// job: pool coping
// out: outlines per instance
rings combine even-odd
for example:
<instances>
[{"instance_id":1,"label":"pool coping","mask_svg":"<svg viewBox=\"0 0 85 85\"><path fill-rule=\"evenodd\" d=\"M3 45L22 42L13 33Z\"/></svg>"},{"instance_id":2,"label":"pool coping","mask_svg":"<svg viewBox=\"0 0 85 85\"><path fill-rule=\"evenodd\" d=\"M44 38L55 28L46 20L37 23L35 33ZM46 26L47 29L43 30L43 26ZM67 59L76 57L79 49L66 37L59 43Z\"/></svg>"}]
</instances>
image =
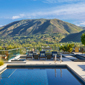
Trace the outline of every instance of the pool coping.
<instances>
[{"instance_id":1,"label":"pool coping","mask_svg":"<svg viewBox=\"0 0 85 85\"><path fill-rule=\"evenodd\" d=\"M7 68L66 68L72 73L75 78L76 76L76 80L77 78L81 83L85 85L85 81L79 74L75 72L72 68L65 64L61 65L62 64L54 65L44 65L46 64L42 65L43 64L39 65L27 65L23 64L25 65L7 65Z\"/></svg>"},{"instance_id":2,"label":"pool coping","mask_svg":"<svg viewBox=\"0 0 85 85\"><path fill-rule=\"evenodd\" d=\"M85 85L85 80L77 73L71 68L67 65L67 68L73 75L75 77L81 82L83 82L81 83Z\"/></svg>"},{"instance_id":3,"label":"pool coping","mask_svg":"<svg viewBox=\"0 0 85 85\"><path fill-rule=\"evenodd\" d=\"M3 64L5 65L0 66L0 74L5 70L7 69L7 64Z\"/></svg>"}]
</instances>

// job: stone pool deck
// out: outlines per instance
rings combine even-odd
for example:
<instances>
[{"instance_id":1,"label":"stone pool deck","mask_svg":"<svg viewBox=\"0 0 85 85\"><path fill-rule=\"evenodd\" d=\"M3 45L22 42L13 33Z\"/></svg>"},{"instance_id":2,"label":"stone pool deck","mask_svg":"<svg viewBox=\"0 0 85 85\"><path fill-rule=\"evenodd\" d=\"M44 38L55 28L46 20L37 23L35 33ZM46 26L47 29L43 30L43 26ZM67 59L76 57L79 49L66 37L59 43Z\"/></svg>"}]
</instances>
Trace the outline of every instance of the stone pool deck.
<instances>
[{"instance_id":1,"label":"stone pool deck","mask_svg":"<svg viewBox=\"0 0 85 85\"><path fill-rule=\"evenodd\" d=\"M12 61L12 63L10 62L5 64L10 65L67 65L68 66L75 72L85 81L85 62L75 62L71 60L72 58L75 59L77 58L74 58L71 56L67 54L62 54L66 57L61 59L63 60L63 62L57 61L56 62L53 60L41 60L43 59L37 60L28 59L27 58L26 63L20 62L22 63L15 62L17 63L13 63Z\"/></svg>"}]
</instances>

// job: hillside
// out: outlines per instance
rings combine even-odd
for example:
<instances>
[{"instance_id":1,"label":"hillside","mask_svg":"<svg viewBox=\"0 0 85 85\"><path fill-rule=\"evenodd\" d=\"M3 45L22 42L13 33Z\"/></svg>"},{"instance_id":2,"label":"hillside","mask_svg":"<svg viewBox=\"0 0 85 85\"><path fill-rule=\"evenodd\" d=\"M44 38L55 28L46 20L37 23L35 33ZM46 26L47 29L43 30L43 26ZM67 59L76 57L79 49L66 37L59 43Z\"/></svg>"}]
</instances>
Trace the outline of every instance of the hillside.
<instances>
[{"instance_id":1,"label":"hillside","mask_svg":"<svg viewBox=\"0 0 85 85\"><path fill-rule=\"evenodd\" d=\"M85 27L82 27L83 30L85 30Z\"/></svg>"},{"instance_id":2,"label":"hillside","mask_svg":"<svg viewBox=\"0 0 85 85\"><path fill-rule=\"evenodd\" d=\"M52 34L56 33L65 34L76 33L82 31L82 28L77 26L63 21L56 19L30 19L26 20L22 20L13 22L0 28L0 36L5 36L3 37L8 36L17 36L15 35L20 36L26 36L36 34Z\"/></svg>"},{"instance_id":3,"label":"hillside","mask_svg":"<svg viewBox=\"0 0 85 85\"><path fill-rule=\"evenodd\" d=\"M81 40L81 36L83 32L84 34L85 30L84 30L78 33L76 33L70 34L61 40L61 42L70 42L71 41L76 42L80 42Z\"/></svg>"}]
</instances>

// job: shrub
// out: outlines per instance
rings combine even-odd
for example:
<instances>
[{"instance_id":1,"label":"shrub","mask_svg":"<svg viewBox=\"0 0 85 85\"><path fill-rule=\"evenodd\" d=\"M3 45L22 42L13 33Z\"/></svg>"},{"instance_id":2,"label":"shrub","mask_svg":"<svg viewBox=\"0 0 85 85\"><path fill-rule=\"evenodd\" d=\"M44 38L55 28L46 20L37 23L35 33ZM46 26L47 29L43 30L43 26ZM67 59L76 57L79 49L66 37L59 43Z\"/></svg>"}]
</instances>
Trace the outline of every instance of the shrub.
<instances>
[{"instance_id":1,"label":"shrub","mask_svg":"<svg viewBox=\"0 0 85 85\"><path fill-rule=\"evenodd\" d=\"M3 60L0 59L0 66L4 64Z\"/></svg>"},{"instance_id":2,"label":"shrub","mask_svg":"<svg viewBox=\"0 0 85 85\"><path fill-rule=\"evenodd\" d=\"M63 50L65 53L65 51L68 52L72 52L72 47L75 45L73 44L68 44L63 46L62 47L61 45L60 50Z\"/></svg>"}]
</instances>

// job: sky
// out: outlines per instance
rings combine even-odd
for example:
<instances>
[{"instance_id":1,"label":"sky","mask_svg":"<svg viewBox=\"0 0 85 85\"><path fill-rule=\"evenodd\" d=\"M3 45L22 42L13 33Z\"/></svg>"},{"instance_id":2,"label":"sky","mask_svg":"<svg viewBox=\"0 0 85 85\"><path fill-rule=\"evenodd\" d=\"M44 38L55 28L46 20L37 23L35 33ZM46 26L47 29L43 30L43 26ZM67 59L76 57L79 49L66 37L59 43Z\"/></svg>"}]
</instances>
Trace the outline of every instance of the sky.
<instances>
[{"instance_id":1,"label":"sky","mask_svg":"<svg viewBox=\"0 0 85 85\"><path fill-rule=\"evenodd\" d=\"M78 26L81 26L85 27L85 0L0 0L0 27L8 24L12 22L21 20L26 19L40 19L42 18L47 19L58 19L74 24Z\"/></svg>"}]
</instances>

